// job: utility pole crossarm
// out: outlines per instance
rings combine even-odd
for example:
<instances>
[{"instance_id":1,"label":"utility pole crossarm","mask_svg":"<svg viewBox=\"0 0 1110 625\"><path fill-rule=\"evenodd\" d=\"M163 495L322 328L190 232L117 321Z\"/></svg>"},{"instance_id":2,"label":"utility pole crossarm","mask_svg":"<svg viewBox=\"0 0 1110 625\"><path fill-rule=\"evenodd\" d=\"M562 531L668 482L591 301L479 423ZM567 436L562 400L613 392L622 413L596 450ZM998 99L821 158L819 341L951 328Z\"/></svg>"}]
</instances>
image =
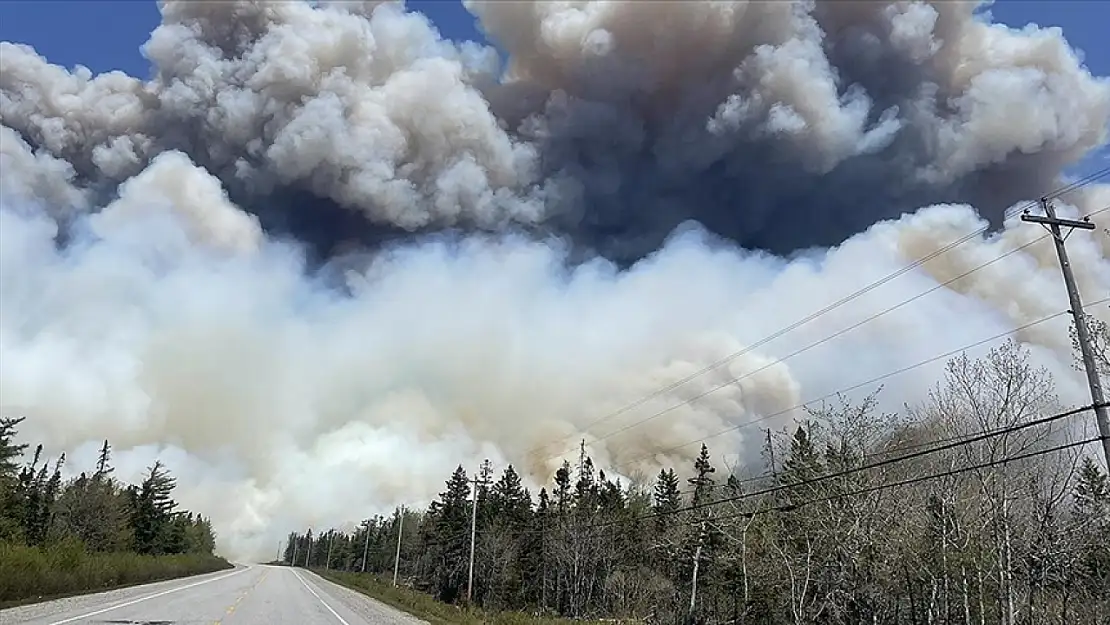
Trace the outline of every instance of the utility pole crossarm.
<instances>
[{"instance_id":1,"label":"utility pole crossarm","mask_svg":"<svg viewBox=\"0 0 1110 625\"><path fill-rule=\"evenodd\" d=\"M1090 230L1095 229L1095 224L1087 220L1074 220L1059 218L1053 218L1025 213L1021 218L1023 221L1037 223L1044 225L1075 228Z\"/></svg>"}]
</instances>

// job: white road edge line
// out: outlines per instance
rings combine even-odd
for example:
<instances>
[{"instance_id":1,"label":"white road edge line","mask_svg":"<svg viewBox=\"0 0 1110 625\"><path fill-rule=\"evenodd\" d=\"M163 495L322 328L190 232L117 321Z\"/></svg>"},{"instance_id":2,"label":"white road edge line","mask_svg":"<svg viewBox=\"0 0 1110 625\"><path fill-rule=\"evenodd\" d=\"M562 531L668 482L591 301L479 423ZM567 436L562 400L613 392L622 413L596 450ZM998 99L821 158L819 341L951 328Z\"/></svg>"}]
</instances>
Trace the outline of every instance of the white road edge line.
<instances>
[{"instance_id":1,"label":"white road edge line","mask_svg":"<svg viewBox=\"0 0 1110 625\"><path fill-rule=\"evenodd\" d=\"M350 625L347 621L340 616L336 611L321 598L319 594L314 591L312 587L308 585L306 581L298 574L296 570L292 570L293 573L297 578L306 588L342 625Z\"/></svg>"},{"instance_id":2,"label":"white road edge line","mask_svg":"<svg viewBox=\"0 0 1110 625\"><path fill-rule=\"evenodd\" d=\"M110 611L129 606L145 601L197 586L221 580L244 572L254 567L248 565L247 567L228 574L160 592L106 608L51 623L48 625L61 625L105 613Z\"/></svg>"}]
</instances>

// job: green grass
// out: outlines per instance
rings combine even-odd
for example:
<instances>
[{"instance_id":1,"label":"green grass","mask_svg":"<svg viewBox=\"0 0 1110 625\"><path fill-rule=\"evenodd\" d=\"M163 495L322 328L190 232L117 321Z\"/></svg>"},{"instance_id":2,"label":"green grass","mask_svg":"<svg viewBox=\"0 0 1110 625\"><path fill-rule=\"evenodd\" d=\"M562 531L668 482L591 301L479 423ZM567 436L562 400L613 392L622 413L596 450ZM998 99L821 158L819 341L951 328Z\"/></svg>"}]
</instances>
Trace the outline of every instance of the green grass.
<instances>
[{"instance_id":1,"label":"green grass","mask_svg":"<svg viewBox=\"0 0 1110 625\"><path fill-rule=\"evenodd\" d=\"M226 560L209 555L194 554L163 556L146 556L133 553L88 553L77 543L62 543L42 548L0 543L0 608L29 603L206 573L233 568Z\"/></svg>"},{"instance_id":2,"label":"green grass","mask_svg":"<svg viewBox=\"0 0 1110 625\"><path fill-rule=\"evenodd\" d=\"M427 621L433 625L570 625L589 625L591 621L543 618L520 612L487 612L476 608L466 609L444 603L427 594L404 587L394 587L391 581L376 575L321 570L313 569L315 573L331 581L364 594L383 603Z\"/></svg>"}]
</instances>

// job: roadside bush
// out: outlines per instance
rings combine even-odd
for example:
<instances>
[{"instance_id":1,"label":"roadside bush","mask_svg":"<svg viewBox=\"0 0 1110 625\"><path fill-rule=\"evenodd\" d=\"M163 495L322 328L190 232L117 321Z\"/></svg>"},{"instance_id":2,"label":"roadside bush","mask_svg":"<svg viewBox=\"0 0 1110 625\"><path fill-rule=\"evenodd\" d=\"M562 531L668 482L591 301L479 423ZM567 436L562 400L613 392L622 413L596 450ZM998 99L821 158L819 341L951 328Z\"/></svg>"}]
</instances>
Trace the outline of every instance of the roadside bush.
<instances>
[{"instance_id":1,"label":"roadside bush","mask_svg":"<svg viewBox=\"0 0 1110 625\"><path fill-rule=\"evenodd\" d=\"M538 617L526 613L510 611L490 612L475 608L463 608L438 601L435 597L410 588L393 586L391 580L376 575L317 569L313 571L328 580L362 593L383 603L427 621L433 625L571 625L594 625L602 622L584 620L574 621L566 619ZM606 625L616 625L621 621L609 620Z\"/></svg>"},{"instance_id":2,"label":"roadside bush","mask_svg":"<svg viewBox=\"0 0 1110 625\"><path fill-rule=\"evenodd\" d=\"M159 556L141 555L129 552L111 553L88 553L78 540L66 539L42 548L0 542L0 605L23 603L59 596L101 591L118 587L140 584L217 571L233 567L225 560L208 554L184 554Z\"/></svg>"}]
</instances>

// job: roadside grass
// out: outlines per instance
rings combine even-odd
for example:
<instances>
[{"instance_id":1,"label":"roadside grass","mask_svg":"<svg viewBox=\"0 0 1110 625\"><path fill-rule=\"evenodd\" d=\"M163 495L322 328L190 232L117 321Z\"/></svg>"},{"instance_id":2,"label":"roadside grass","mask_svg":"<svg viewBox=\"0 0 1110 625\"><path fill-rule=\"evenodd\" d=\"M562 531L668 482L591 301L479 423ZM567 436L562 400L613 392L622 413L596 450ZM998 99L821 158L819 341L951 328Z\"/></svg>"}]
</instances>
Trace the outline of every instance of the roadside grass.
<instances>
[{"instance_id":1,"label":"roadside grass","mask_svg":"<svg viewBox=\"0 0 1110 625\"><path fill-rule=\"evenodd\" d=\"M88 553L79 542L64 542L41 548L0 542L0 609L66 597L109 590L233 568L226 560L211 555L191 554L159 556L149 556L132 553Z\"/></svg>"},{"instance_id":2,"label":"roadside grass","mask_svg":"<svg viewBox=\"0 0 1110 625\"><path fill-rule=\"evenodd\" d=\"M571 625L587 625L603 623L599 621L574 620L544 617L537 617L523 612L490 612L475 608L464 608L444 603L425 593L401 586L395 588L390 580L377 575L312 569L313 572L333 582L366 595L383 603L435 625ZM613 625L614 621L605 621L606 625Z\"/></svg>"}]
</instances>

